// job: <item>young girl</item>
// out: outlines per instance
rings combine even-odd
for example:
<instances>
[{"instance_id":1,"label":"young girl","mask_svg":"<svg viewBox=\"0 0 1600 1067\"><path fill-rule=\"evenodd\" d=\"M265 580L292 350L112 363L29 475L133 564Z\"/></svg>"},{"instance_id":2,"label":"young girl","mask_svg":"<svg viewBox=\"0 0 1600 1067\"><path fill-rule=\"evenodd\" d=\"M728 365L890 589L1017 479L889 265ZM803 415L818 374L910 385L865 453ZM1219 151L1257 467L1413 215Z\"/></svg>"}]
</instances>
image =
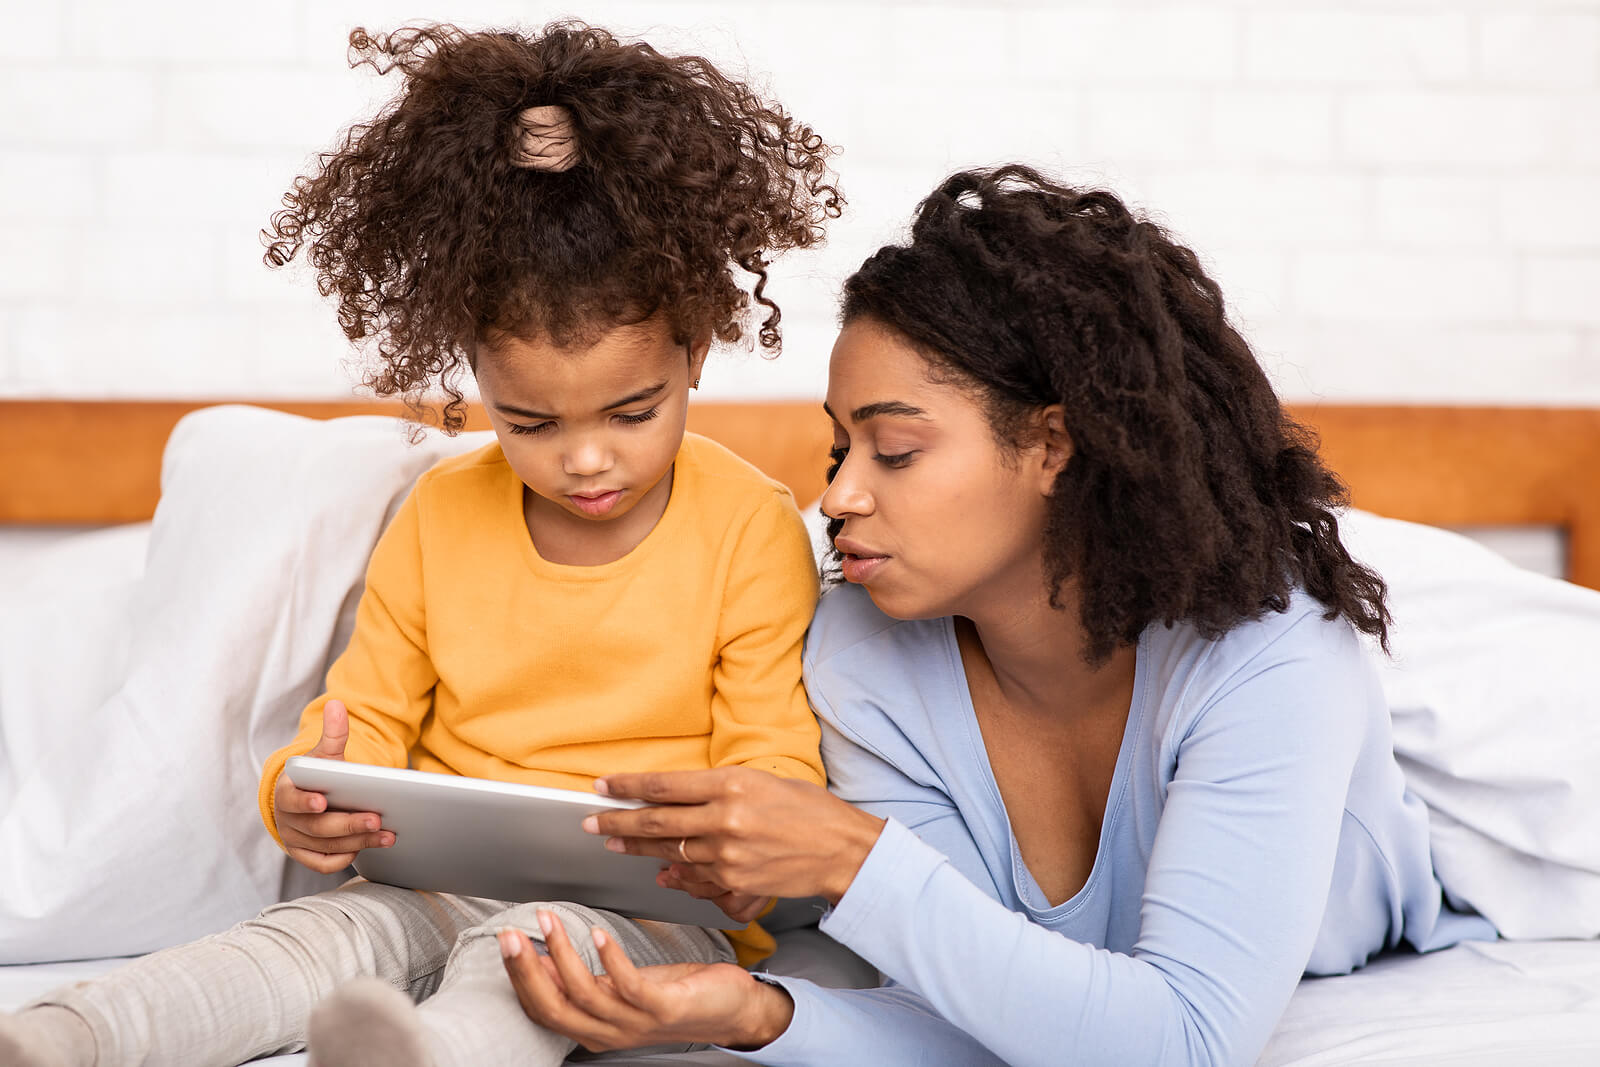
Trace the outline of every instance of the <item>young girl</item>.
<instances>
[{"instance_id":1,"label":"young girl","mask_svg":"<svg viewBox=\"0 0 1600 1067\"><path fill-rule=\"evenodd\" d=\"M447 390L446 428L462 425L461 371L471 368L497 442L439 465L421 478L374 549L354 635L290 744L267 760L259 795L265 824L294 859L323 873L343 869L361 849L394 843L373 813L336 813L281 772L294 753L577 789L614 770L744 767L819 783L818 731L800 684L800 644L817 596L808 538L787 491L718 445L685 432L687 402L712 339L738 340L749 303L731 268L754 274L763 347L778 347L778 308L762 294L768 253L814 244L840 200L825 182L827 145L698 57L671 58L580 24L557 23L536 36L434 27L350 39L358 62L404 74L404 92L296 183L274 221L268 261L281 266L305 247L350 339L376 342L375 390L416 399L431 385ZM557 1064L574 1042L528 1022L505 979L494 934L508 924L542 940L540 908L581 929L599 925L639 963L751 963L771 947L757 926L733 934L633 920L572 905L493 901L398 889L357 879L333 891L278 905L220 935L147 957L100 980L61 990L0 1023L0 1061L9 1064L228 1064L309 1044L316 1064ZM728 893L718 903L742 924L765 900Z\"/></svg>"}]
</instances>

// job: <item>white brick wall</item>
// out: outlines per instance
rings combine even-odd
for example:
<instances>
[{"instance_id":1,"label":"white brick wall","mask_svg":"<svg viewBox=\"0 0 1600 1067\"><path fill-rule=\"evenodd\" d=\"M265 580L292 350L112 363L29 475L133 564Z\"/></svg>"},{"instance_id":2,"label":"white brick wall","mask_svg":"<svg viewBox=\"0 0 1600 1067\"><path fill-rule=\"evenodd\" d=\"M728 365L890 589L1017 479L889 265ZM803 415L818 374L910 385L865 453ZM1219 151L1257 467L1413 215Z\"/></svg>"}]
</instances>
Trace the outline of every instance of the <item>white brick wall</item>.
<instances>
[{"instance_id":1,"label":"white brick wall","mask_svg":"<svg viewBox=\"0 0 1600 1067\"><path fill-rule=\"evenodd\" d=\"M781 263L773 287L784 306L789 350L776 362L730 352L706 378L710 396L819 396L823 385L837 282L876 245L897 236L917 199L953 167L1027 158L1082 182L1109 183L1195 245L1217 275L1239 320L1289 397L1600 404L1600 0L1009 0L933 3L904 0L606 0L550 8L520 0L258 0L252 4L173 0L49 0L8 9L0 69L0 395L341 395L350 388L349 349L303 270L267 272L256 235L303 164L390 92L394 81L345 68L345 37L353 24L386 30L421 13L474 26L540 22L567 10L673 50L695 50L748 75L845 150L836 162L852 205L825 250Z\"/></svg>"}]
</instances>

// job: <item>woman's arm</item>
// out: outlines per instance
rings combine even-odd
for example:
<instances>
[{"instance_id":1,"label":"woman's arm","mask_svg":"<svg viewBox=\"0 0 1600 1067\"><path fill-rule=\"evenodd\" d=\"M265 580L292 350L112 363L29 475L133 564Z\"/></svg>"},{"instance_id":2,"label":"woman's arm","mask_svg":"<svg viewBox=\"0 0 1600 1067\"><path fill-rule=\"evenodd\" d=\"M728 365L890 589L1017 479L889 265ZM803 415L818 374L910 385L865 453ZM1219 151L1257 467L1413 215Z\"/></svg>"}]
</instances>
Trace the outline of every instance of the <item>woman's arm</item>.
<instances>
[{"instance_id":1,"label":"woman's arm","mask_svg":"<svg viewBox=\"0 0 1600 1067\"><path fill-rule=\"evenodd\" d=\"M1140 933L1131 953L1113 953L1070 940L1001 905L990 886L949 862L972 848L966 826L957 818L934 819L912 830L891 821L822 929L928 1000L934 1009L1009 1063L1112 1062L1250 1063L1264 1046L1306 965L1326 907L1344 804L1368 709L1381 695L1348 627L1324 625L1313 616L1299 623L1294 644L1239 670L1208 700L1176 747L1176 762L1143 884ZM826 724L824 750L836 790L873 808L873 797L903 791L894 768L848 731L849 716L818 706ZM859 1023L843 999L827 994L818 997L810 1041L789 1062L818 1062L826 1045L851 1042Z\"/></svg>"},{"instance_id":2,"label":"woman's arm","mask_svg":"<svg viewBox=\"0 0 1600 1067\"><path fill-rule=\"evenodd\" d=\"M821 926L1000 1058L1019 1065L1085 1061L1249 1063L1263 1047L1306 965L1325 909L1346 794L1370 703L1382 697L1347 627L1322 625L1311 615L1294 642L1234 672L1196 715L1172 755L1176 763L1143 884L1140 934L1131 952L1115 953L1070 940L1001 905L966 823L911 750L888 758L851 728L852 709L831 707L826 683L811 691L824 725L823 751L836 792L889 820L854 870L865 828L834 809L835 800L813 797L773 820L747 797L720 792L702 804L608 815L609 829L635 835L628 850L666 857L679 835L689 835L693 877L784 895L843 892ZM796 986L797 1023L758 1056L796 1063L826 1062L840 1049L871 1041L877 1023L859 995L817 989L803 1006ZM907 1023L905 1057L941 1062L942 1040Z\"/></svg>"},{"instance_id":3,"label":"woman's arm","mask_svg":"<svg viewBox=\"0 0 1600 1067\"><path fill-rule=\"evenodd\" d=\"M925 1067L1003 1067L1006 1063L969 1034L935 1012L925 999L903 986L891 984L879 988L846 990L825 988L803 979L771 975L767 980L782 987L792 999L792 1014L788 1025L782 1033L760 1048L751 1050L727 1049L773 1067L857 1067L879 1067L886 1064L913 1063Z\"/></svg>"},{"instance_id":4,"label":"woman's arm","mask_svg":"<svg viewBox=\"0 0 1600 1067\"><path fill-rule=\"evenodd\" d=\"M685 964L636 968L610 937L594 937L605 974L596 976L573 948L560 924L541 912L548 954L540 956L522 932L508 928L498 935L506 969L525 1013L536 1023L569 1036L590 1052L670 1043L712 1041L731 1051L744 1050L761 1063L875 1067L889 1063L915 1062L930 1067L981 1067L1002 1063L969 1036L933 1012L921 998L900 987L844 991L824 989L802 979L768 977L765 982L730 964L701 965ZM829 1039L844 1022L851 1043L842 1045ZM814 1026L819 999L824 1006L822 1030Z\"/></svg>"}]
</instances>

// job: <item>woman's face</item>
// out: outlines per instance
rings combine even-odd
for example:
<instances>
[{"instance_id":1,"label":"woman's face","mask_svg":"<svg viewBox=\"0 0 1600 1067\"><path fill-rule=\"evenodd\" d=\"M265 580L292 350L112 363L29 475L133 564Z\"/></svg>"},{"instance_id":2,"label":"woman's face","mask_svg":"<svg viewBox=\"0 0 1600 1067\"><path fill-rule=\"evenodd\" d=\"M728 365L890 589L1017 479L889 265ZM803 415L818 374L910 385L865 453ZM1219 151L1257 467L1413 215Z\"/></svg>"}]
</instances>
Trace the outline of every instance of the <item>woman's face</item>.
<instances>
[{"instance_id":1,"label":"woman's face","mask_svg":"<svg viewBox=\"0 0 1600 1067\"><path fill-rule=\"evenodd\" d=\"M900 619L979 614L986 604L1014 603L1018 595L1033 599L1042 591L1042 540L1048 491L1055 475L1043 444L1010 451L997 442L979 397L959 379L944 384L930 379L928 362L903 336L873 320L858 317L843 328L832 352L826 408L834 420L834 454L841 464L822 500L822 511L844 524L835 544L842 555L845 579L863 585L881 611Z\"/></svg>"}]
</instances>

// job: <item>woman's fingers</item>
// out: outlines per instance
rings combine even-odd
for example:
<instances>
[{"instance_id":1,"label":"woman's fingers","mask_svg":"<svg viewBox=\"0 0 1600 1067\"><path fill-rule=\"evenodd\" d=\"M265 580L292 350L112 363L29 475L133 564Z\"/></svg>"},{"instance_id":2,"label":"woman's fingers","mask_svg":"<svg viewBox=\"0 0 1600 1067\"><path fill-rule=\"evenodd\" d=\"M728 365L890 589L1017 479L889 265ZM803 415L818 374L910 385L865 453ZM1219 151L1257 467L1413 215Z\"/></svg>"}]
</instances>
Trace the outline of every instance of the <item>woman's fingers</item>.
<instances>
[{"instance_id":1,"label":"woman's fingers","mask_svg":"<svg viewBox=\"0 0 1600 1067\"><path fill-rule=\"evenodd\" d=\"M595 813L586 817L582 825L587 832L617 838L646 839L659 839L670 842L675 849L677 840L713 831L719 824L716 813L706 805L681 807L656 807Z\"/></svg>"},{"instance_id":2,"label":"woman's fingers","mask_svg":"<svg viewBox=\"0 0 1600 1067\"><path fill-rule=\"evenodd\" d=\"M610 972L613 965L627 968L633 974L631 963L613 940L597 929L590 933L598 950L606 942L615 950L608 963L604 951L601 960L606 963L610 980L603 982L592 973L568 938L564 925L550 913L540 911L538 915L547 950L564 987L567 1000L597 1024L599 1040L607 1042L624 1041L623 1034L647 1028L653 1020L618 995L616 974Z\"/></svg>"},{"instance_id":3,"label":"woman's fingers","mask_svg":"<svg viewBox=\"0 0 1600 1067\"><path fill-rule=\"evenodd\" d=\"M728 893L716 899L718 904L728 916L736 922L747 923L758 917L773 899L773 897L751 894Z\"/></svg>"},{"instance_id":4,"label":"woman's fingers","mask_svg":"<svg viewBox=\"0 0 1600 1067\"><path fill-rule=\"evenodd\" d=\"M668 804L699 804L708 802L721 796L730 773L743 768L720 768L697 771L650 772L614 774L595 780L596 791L604 795Z\"/></svg>"},{"instance_id":5,"label":"woman's fingers","mask_svg":"<svg viewBox=\"0 0 1600 1067\"><path fill-rule=\"evenodd\" d=\"M657 801L659 806L594 814L583 822L587 832L608 834L607 848L620 853L651 857L700 870L678 874L686 882L716 882L727 890L739 893L801 897L819 895L836 902L847 889L881 833L885 821L848 804L812 783L780 778L767 772L737 766L708 771L613 776L598 782L612 792Z\"/></svg>"},{"instance_id":6,"label":"woman's fingers","mask_svg":"<svg viewBox=\"0 0 1600 1067\"><path fill-rule=\"evenodd\" d=\"M656 883L664 888L676 889L698 899L712 900L736 923L746 923L755 919L773 899L769 896L734 892L714 881L706 880L693 880L683 877L684 864L674 864L658 873Z\"/></svg>"},{"instance_id":7,"label":"woman's fingers","mask_svg":"<svg viewBox=\"0 0 1600 1067\"><path fill-rule=\"evenodd\" d=\"M724 887L703 874L697 878L686 877L682 872L691 868L682 864L674 864L658 873L657 884L663 887L680 890L698 899L714 899L729 891Z\"/></svg>"},{"instance_id":8,"label":"woman's fingers","mask_svg":"<svg viewBox=\"0 0 1600 1067\"><path fill-rule=\"evenodd\" d=\"M616 942L601 929L593 928L591 934L615 995L648 1017L660 1022L671 1022L664 1015L661 993L654 986L644 981L631 960Z\"/></svg>"},{"instance_id":9,"label":"woman's fingers","mask_svg":"<svg viewBox=\"0 0 1600 1067\"><path fill-rule=\"evenodd\" d=\"M544 933L546 949L564 986L568 1000L591 1015L596 1015L602 1008L605 999L596 986L595 977L568 938L564 925L552 913L540 911L537 918Z\"/></svg>"},{"instance_id":10,"label":"woman's fingers","mask_svg":"<svg viewBox=\"0 0 1600 1067\"><path fill-rule=\"evenodd\" d=\"M673 862L682 862L685 856L693 856L697 853L707 853L713 845L691 835L661 837L649 836L615 836L607 838L604 845L608 850L621 854L646 856Z\"/></svg>"},{"instance_id":11,"label":"woman's fingers","mask_svg":"<svg viewBox=\"0 0 1600 1067\"><path fill-rule=\"evenodd\" d=\"M524 1012L535 1022L575 1036L559 1026L564 1021L564 993L556 984L557 980L547 957L540 956L528 938L520 931L508 928L500 931L499 940L504 964Z\"/></svg>"},{"instance_id":12,"label":"woman's fingers","mask_svg":"<svg viewBox=\"0 0 1600 1067\"><path fill-rule=\"evenodd\" d=\"M617 1028L586 1011L574 1001L551 956L541 957L522 932L508 928L499 934L503 962L523 1010L532 1021L570 1037L592 1052L620 1046ZM550 935L546 933L546 947L550 948ZM564 942L567 951L572 952L570 944Z\"/></svg>"}]
</instances>

